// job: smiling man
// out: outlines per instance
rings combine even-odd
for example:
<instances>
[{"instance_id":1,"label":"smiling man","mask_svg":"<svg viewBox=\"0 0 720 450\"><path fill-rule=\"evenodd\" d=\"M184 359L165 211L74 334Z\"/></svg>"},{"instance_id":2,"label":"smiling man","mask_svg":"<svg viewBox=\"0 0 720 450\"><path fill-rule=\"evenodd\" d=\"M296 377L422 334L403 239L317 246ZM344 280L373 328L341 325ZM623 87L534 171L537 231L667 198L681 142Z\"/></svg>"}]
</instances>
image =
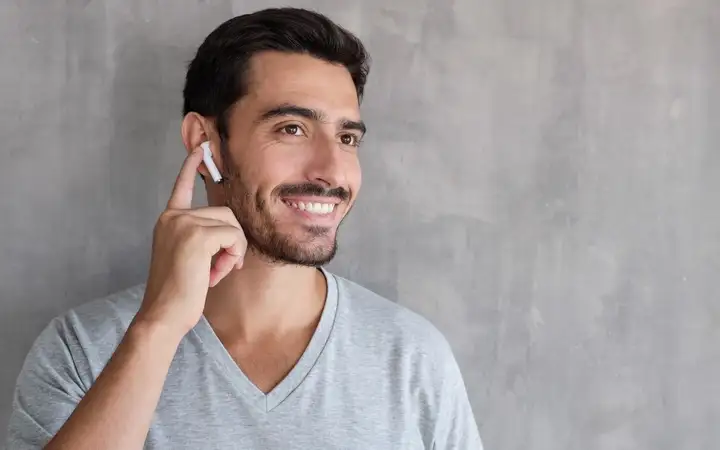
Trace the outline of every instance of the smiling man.
<instances>
[{"instance_id":1,"label":"smiling man","mask_svg":"<svg viewBox=\"0 0 720 450\"><path fill-rule=\"evenodd\" d=\"M408 448L481 450L482 445L460 372L447 341L429 322L418 315L322 268L336 254L338 229L354 203L362 182L357 150L366 131L359 109L368 70L367 53L358 39L320 14L299 9L267 9L228 20L209 35L188 67L181 135L188 153L169 200L155 227L150 271L145 285L81 306L54 319L33 345L18 380L9 430L9 449L194 449L227 448L258 449L389 449ZM208 140L224 181L213 184L198 148ZM191 208L193 185L198 172L205 181L209 207Z\"/></svg>"}]
</instances>

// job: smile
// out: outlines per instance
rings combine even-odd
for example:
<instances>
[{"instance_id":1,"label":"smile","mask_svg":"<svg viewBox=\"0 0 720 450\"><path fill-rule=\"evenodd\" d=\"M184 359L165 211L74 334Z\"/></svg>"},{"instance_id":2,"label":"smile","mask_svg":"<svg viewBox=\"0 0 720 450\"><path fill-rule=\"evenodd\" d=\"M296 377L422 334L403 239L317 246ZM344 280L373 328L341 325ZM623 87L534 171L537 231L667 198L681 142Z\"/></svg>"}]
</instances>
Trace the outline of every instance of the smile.
<instances>
[{"instance_id":1,"label":"smile","mask_svg":"<svg viewBox=\"0 0 720 450\"><path fill-rule=\"evenodd\" d=\"M334 203L308 202L298 201L283 200L284 203L289 206L298 210L307 212L308 213L316 215L326 215L330 214L334 211L336 204Z\"/></svg>"}]
</instances>

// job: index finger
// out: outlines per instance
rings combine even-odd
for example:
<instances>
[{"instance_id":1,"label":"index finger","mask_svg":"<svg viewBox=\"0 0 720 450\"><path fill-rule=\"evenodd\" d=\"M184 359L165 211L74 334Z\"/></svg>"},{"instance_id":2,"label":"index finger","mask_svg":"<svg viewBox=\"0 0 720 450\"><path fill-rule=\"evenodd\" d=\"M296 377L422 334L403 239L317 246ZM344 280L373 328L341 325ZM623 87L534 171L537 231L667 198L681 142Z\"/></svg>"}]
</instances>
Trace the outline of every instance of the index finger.
<instances>
[{"instance_id":1,"label":"index finger","mask_svg":"<svg viewBox=\"0 0 720 450\"><path fill-rule=\"evenodd\" d=\"M199 147L192 151L185 160L179 173L170 197L167 204L167 209L190 209L192 206L192 200L195 181L195 175L199 166L202 161L203 154L202 149Z\"/></svg>"}]
</instances>

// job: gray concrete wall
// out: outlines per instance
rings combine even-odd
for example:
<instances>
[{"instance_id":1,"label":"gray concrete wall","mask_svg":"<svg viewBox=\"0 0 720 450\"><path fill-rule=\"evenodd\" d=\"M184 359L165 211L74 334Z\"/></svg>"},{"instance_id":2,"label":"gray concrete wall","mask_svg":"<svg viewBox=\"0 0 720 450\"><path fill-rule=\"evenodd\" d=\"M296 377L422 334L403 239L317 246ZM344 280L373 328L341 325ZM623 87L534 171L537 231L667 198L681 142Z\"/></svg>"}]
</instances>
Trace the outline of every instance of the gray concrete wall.
<instances>
[{"instance_id":1,"label":"gray concrete wall","mask_svg":"<svg viewBox=\"0 0 720 450\"><path fill-rule=\"evenodd\" d=\"M720 208L720 3L715 0L424 0L360 1L316 0L289 3L321 9L363 37L375 59L363 111L371 130L362 152L365 182L359 205L342 232L342 250L332 268L428 316L447 336L457 353L488 449L559 450L667 450L720 448ZM206 33L228 17L276 3L265 1L4 1L0 3L0 152L0 423L5 423L15 377L30 343L51 317L74 305L144 280L151 230L184 155L178 133L184 65Z\"/></svg>"}]
</instances>

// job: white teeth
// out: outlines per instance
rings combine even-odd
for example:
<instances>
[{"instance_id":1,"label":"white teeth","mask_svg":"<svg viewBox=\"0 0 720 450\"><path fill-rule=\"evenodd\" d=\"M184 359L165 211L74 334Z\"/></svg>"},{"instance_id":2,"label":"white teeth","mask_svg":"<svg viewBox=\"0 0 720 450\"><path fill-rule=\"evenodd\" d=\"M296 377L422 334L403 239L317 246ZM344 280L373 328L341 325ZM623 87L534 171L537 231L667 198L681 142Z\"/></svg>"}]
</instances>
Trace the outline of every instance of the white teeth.
<instances>
[{"instance_id":1,"label":"white teeth","mask_svg":"<svg viewBox=\"0 0 720 450\"><path fill-rule=\"evenodd\" d=\"M334 211L335 204L326 203L308 202L309 203L301 202L293 202L285 201L288 205L296 208L302 211L306 211L315 214L328 214Z\"/></svg>"}]
</instances>

